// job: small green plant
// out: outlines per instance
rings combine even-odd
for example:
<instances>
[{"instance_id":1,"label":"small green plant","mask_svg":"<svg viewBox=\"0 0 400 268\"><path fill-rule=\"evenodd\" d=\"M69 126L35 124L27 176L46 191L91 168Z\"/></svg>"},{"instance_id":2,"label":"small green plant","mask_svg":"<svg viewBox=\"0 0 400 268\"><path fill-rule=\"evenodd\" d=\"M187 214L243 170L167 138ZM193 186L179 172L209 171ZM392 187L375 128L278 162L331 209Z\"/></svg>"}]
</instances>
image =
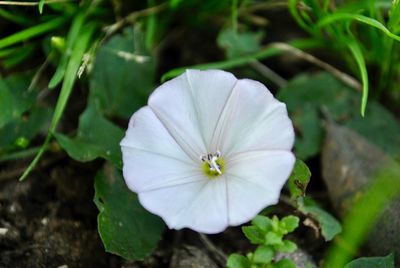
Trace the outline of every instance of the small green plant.
<instances>
[{"instance_id":1,"label":"small green plant","mask_svg":"<svg viewBox=\"0 0 400 268\"><path fill-rule=\"evenodd\" d=\"M242 231L252 244L258 245L254 252L247 253L246 256L234 253L229 256L227 263L228 268L279 268L287 268L296 267L293 261L285 258L278 260L276 258L278 252L288 253L293 252L297 249L297 245L293 242L282 238L287 234L292 232L299 226L299 218L295 216L287 216L279 220L277 216L269 217L258 215L252 220L251 225L242 227Z\"/></svg>"}]
</instances>

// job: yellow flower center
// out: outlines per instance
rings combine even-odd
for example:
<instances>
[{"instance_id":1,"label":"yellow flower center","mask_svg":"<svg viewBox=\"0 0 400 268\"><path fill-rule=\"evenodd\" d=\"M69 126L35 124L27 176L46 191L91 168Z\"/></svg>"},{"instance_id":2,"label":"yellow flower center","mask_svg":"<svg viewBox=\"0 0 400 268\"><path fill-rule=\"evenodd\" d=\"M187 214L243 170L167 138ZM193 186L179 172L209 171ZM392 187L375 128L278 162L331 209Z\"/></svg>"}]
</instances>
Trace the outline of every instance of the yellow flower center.
<instances>
[{"instance_id":1,"label":"yellow flower center","mask_svg":"<svg viewBox=\"0 0 400 268\"><path fill-rule=\"evenodd\" d=\"M223 174L225 164L223 158L221 158L221 154L218 150L215 154L209 154L201 156L202 164L201 168L204 173L208 178L213 179Z\"/></svg>"}]
</instances>

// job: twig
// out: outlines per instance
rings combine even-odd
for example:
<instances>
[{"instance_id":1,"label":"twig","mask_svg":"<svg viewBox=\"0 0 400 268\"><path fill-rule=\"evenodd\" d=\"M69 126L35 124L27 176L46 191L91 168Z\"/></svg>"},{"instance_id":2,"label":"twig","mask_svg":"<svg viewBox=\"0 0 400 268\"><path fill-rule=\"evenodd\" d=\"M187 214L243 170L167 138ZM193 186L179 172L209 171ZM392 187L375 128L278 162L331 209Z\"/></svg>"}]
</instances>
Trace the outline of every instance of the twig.
<instances>
[{"instance_id":1,"label":"twig","mask_svg":"<svg viewBox=\"0 0 400 268\"><path fill-rule=\"evenodd\" d=\"M281 87L285 86L287 83L287 81L278 74L269 68L267 66L256 60L256 61L250 63L250 66L261 74L265 77L270 80L278 86Z\"/></svg>"},{"instance_id":2,"label":"twig","mask_svg":"<svg viewBox=\"0 0 400 268\"><path fill-rule=\"evenodd\" d=\"M223 252L213 244L213 243L207 236L203 234L199 234L200 239L205 246L209 252L213 254L216 260L220 266L225 267L226 265L227 257L224 252Z\"/></svg>"},{"instance_id":3,"label":"twig","mask_svg":"<svg viewBox=\"0 0 400 268\"><path fill-rule=\"evenodd\" d=\"M279 42L275 42L270 45L272 47L290 52L294 55L316 65L325 70L329 72L344 83L353 88L360 91L362 87L360 83L355 79L349 75L339 70L333 66L317 58L312 55L292 46L288 44Z\"/></svg>"},{"instance_id":4,"label":"twig","mask_svg":"<svg viewBox=\"0 0 400 268\"><path fill-rule=\"evenodd\" d=\"M39 1L35 2L23 2L25 1L20 2L12 1L0 1L0 5L6 5L23 6L35 6L39 5L40 2ZM48 0L44 2L46 3L45 4L61 3L64 2L76 2L73 0Z\"/></svg>"},{"instance_id":5,"label":"twig","mask_svg":"<svg viewBox=\"0 0 400 268\"><path fill-rule=\"evenodd\" d=\"M137 11L135 11L129 14L125 17L111 25L104 27L103 29L106 33L106 37L111 35L115 32L117 31L126 24L128 23L132 23L136 22L138 18L143 17L160 12L161 11L165 8L167 7L167 3L164 3L157 6L155 6L145 9Z\"/></svg>"}]
</instances>

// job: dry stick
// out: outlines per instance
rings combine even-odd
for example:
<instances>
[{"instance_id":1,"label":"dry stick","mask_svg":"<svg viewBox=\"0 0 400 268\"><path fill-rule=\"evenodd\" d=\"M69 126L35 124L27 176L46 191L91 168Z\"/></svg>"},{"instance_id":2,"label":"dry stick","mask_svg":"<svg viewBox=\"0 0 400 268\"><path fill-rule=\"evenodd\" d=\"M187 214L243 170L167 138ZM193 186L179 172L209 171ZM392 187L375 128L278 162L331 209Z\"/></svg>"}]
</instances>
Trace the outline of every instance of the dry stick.
<instances>
[{"instance_id":1,"label":"dry stick","mask_svg":"<svg viewBox=\"0 0 400 268\"><path fill-rule=\"evenodd\" d=\"M39 5L40 2L24 2L6 1L0 1L0 5L7 5L24 6L35 6ZM66 2L74 2L74 0L48 0L44 2L46 3L45 4L59 3Z\"/></svg>"},{"instance_id":2,"label":"dry stick","mask_svg":"<svg viewBox=\"0 0 400 268\"><path fill-rule=\"evenodd\" d=\"M224 252L223 252L213 244L213 243L206 235L202 234L199 233L199 235L200 239L207 249L208 250L213 254L216 260L220 266L225 267L226 265L227 257Z\"/></svg>"},{"instance_id":3,"label":"dry stick","mask_svg":"<svg viewBox=\"0 0 400 268\"><path fill-rule=\"evenodd\" d=\"M161 11L165 8L167 7L167 3L163 3L163 4L145 9L137 11L132 12L122 19L111 25L105 27L102 29L106 32L106 36L110 36L111 35L117 31L127 23L132 23L136 22L138 18L146 16L153 14L155 14Z\"/></svg>"},{"instance_id":4,"label":"dry stick","mask_svg":"<svg viewBox=\"0 0 400 268\"><path fill-rule=\"evenodd\" d=\"M320 60L312 55L292 46L285 43L275 42L276 43L271 43L270 47L273 47L290 52L296 56L316 65L323 69L327 71L347 85L355 89L360 91L362 88L361 84L355 79L349 75L339 70L333 66L327 63Z\"/></svg>"},{"instance_id":5,"label":"dry stick","mask_svg":"<svg viewBox=\"0 0 400 268\"><path fill-rule=\"evenodd\" d=\"M287 81L278 74L276 73L265 65L260 62L256 60L256 61L250 63L250 66L268 79L270 80L278 86L281 87L285 86L287 83Z\"/></svg>"}]
</instances>

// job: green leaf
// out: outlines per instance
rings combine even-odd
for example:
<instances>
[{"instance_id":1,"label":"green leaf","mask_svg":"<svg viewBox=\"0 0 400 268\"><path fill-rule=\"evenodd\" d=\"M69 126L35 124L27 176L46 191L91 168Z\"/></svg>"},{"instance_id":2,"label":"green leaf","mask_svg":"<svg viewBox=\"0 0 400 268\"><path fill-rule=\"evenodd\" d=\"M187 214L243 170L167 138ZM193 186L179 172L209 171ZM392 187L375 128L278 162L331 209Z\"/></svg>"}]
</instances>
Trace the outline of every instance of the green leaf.
<instances>
[{"instance_id":1,"label":"green leaf","mask_svg":"<svg viewBox=\"0 0 400 268\"><path fill-rule=\"evenodd\" d=\"M28 90L29 85L31 80L31 75L27 74L18 74L7 77L6 79L0 78L0 105L1 109L0 118L0 128L6 124L14 120L18 120L23 112L27 111L32 105L38 92L32 90Z\"/></svg>"},{"instance_id":2,"label":"green leaf","mask_svg":"<svg viewBox=\"0 0 400 268\"><path fill-rule=\"evenodd\" d=\"M283 243L279 245L274 246L274 247L276 251L289 253L293 252L297 249L297 245L293 242L288 240L283 240Z\"/></svg>"},{"instance_id":3,"label":"green leaf","mask_svg":"<svg viewBox=\"0 0 400 268\"><path fill-rule=\"evenodd\" d=\"M116 35L108 42L99 49L96 57L90 82L90 102L95 102L99 104L101 111L108 115L115 115L124 118L129 118L137 109L146 104L149 95L154 88L155 65L152 57L146 55L141 51L141 47L133 45L140 43L141 35L134 35L132 31L128 29L122 33L124 34Z\"/></svg>"},{"instance_id":4,"label":"green leaf","mask_svg":"<svg viewBox=\"0 0 400 268\"><path fill-rule=\"evenodd\" d=\"M237 254L231 254L228 258L227 263L227 267L230 268L250 268L251 266L251 264L249 260L245 257L241 255Z\"/></svg>"},{"instance_id":5,"label":"green leaf","mask_svg":"<svg viewBox=\"0 0 400 268\"><path fill-rule=\"evenodd\" d=\"M253 258L252 260L256 263L267 264L269 264L272 260L275 254L274 250L269 246L265 245L260 245L262 246L258 246L254 253Z\"/></svg>"},{"instance_id":6,"label":"green leaf","mask_svg":"<svg viewBox=\"0 0 400 268\"><path fill-rule=\"evenodd\" d=\"M24 115L0 128L0 155L16 149L20 149L25 147L29 144L30 140L34 138L38 133L42 131L44 132L51 119L52 111L49 107L45 107L40 105L34 105L29 111L24 113ZM21 141L27 145L22 147Z\"/></svg>"},{"instance_id":7,"label":"green leaf","mask_svg":"<svg viewBox=\"0 0 400 268\"><path fill-rule=\"evenodd\" d=\"M372 143L374 143L380 147L389 154L394 157L399 156L400 148L400 124L396 117L392 114L383 106L377 102L371 101L366 112L365 117L361 117L359 114L355 114L352 119L345 123L346 126L356 131Z\"/></svg>"},{"instance_id":8,"label":"green leaf","mask_svg":"<svg viewBox=\"0 0 400 268\"><path fill-rule=\"evenodd\" d=\"M280 229L281 229L285 231L285 234L293 232L299 225L299 218L295 216L290 215L285 217L280 220L280 225L279 223Z\"/></svg>"},{"instance_id":9,"label":"green leaf","mask_svg":"<svg viewBox=\"0 0 400 268\"><path fill-rule=\"evenodd\" d=\"M261 46L260 45L263 34L264 33L260 32L255 33L251 32L238 33L230 28L221 31L217 39L218 46L225 50L228 59L236 58L248 54L253 53L260 50Z\"/></svg>"},{"instance_id":10,"label":"green leaf","mask_svg":"<svg viewBox=\"0 0 400 268\"><path fill-rule=\"evenodd\" d=\"M242 230L245 235L250 241L253 244L260 244L264 243L264 235L257 227L253 226L244 226L243 225Z\"/></svg>"},{"instance_id":11,"label":"green leaf","mask_svg":"<svg viewBox=\"0 0 400 268\"><path fill-rule=\"evenodd\" d=\"M258 228L264 232L266 232L270 230L271 228L271 219L268 218L268 217L260 215L257 215L252 221L251 223Z\"/></svg>"},{"instance_id":12,"label":"green leaf","mask_svg":"<svg viewBox=\"0 0 400 268\"><path fill-rule=\"evenodd\" d=\"M278 95L279 99L286 103L289 112L296 128L297 134L295 145L296 156L301 160L305 160L315 155L319 152L323 134L319 117L319 113L322 106L327 107L333 119L345 117L353 111L355 104L356 94L342 84L335 78L331 75L327 73L322 72L316 75L300 75L291 80L286 86L282 88Z\"/></svg>"},{"instance_id":13,"label":"green leaf","mask_svg":"<svg viewBox=\"0 0 400 268\"><path fill-rule=\"evenodd\" d=\"M344 268L395 268L394 258L394 254L393 253L383 257L362 257L354 260L346 264Z\"/></svg>"},{"instance_id":14,"label":"green leaf","mask_svg":"<svg viewBox=\"0 0 400 268\"><path fill-rule=\"evenodd\" d=\"M300 210L309 215L319 223L319 226L321 230L321 233L325 240L328 241L332 240L334 237L342 231L342 229L341 225L337 219L336 219L330 214L321 208L315 205L305 205L299 207Z\"/></svg>"},{"instance_id":15,"label":"green leaf","mask_svg":"<svg viewBox=\"0 0 400 268\"><path fill-rule=\"evenodd\" d=\"M277 234L277 233L272 232L268 232L265 236L265 244L268 245L279 245L283 243L282 240L282 236Z\"/></svg>"},{"instance_id":16,"label":"green leaf","mask_svg":"<svg viewBox=\"0 0 400 268\"><path fill-rule=\"evenodd\" d=\"M103 117L97 109L90 104L80 118L78 130L75 138L70 138L60 133L56 133L55 136L63 149L66 150L70 157L78 161L84 162L93 160L99 157L101 157L108 160L120 168L122 164L121 152L119 144L124 134L123 130Z\"/></svg>"},{"instance_id":17,"label":"green leaf","mask_svg":"<svg viewBox=\"0 0 400 268\"><path fill-rule=\"evenodd\" d=\"M291 196L291 198L295 200L299 197L304 197L307 186L310 180L311 174L310 170L309 169L305 163L299 159L296 159L295 165L291 174L288 181L288 186Z\"/></svg>"},{"instance_id":18,"label":"green leaf","mask_svg":"<svg viewBox=\"0 0 400 268\"><path fill-rule=\"evenodd\" d=\"M283 259L279 261L272 267L277 268L296 268L296 267L295 263L291 260L287 259Z\"/></svg>"},{"instance_id":19,"label":"green leaf","mask_svg":"<svg viewBox=\"0 0 400 268\"><path fill-rule=\"evenodd\" d=\"M95 194L94 201L100 212L98 216L98 228L100 236L107 252L119 255L128 260L142 260L150 254L155 249L164 229L164 225L161 219L147 212L139 203L137 196L127 188L119 171L109 165L105 165L104 169L98 172L95 179Z\"/></svg>"}]
</instances>

